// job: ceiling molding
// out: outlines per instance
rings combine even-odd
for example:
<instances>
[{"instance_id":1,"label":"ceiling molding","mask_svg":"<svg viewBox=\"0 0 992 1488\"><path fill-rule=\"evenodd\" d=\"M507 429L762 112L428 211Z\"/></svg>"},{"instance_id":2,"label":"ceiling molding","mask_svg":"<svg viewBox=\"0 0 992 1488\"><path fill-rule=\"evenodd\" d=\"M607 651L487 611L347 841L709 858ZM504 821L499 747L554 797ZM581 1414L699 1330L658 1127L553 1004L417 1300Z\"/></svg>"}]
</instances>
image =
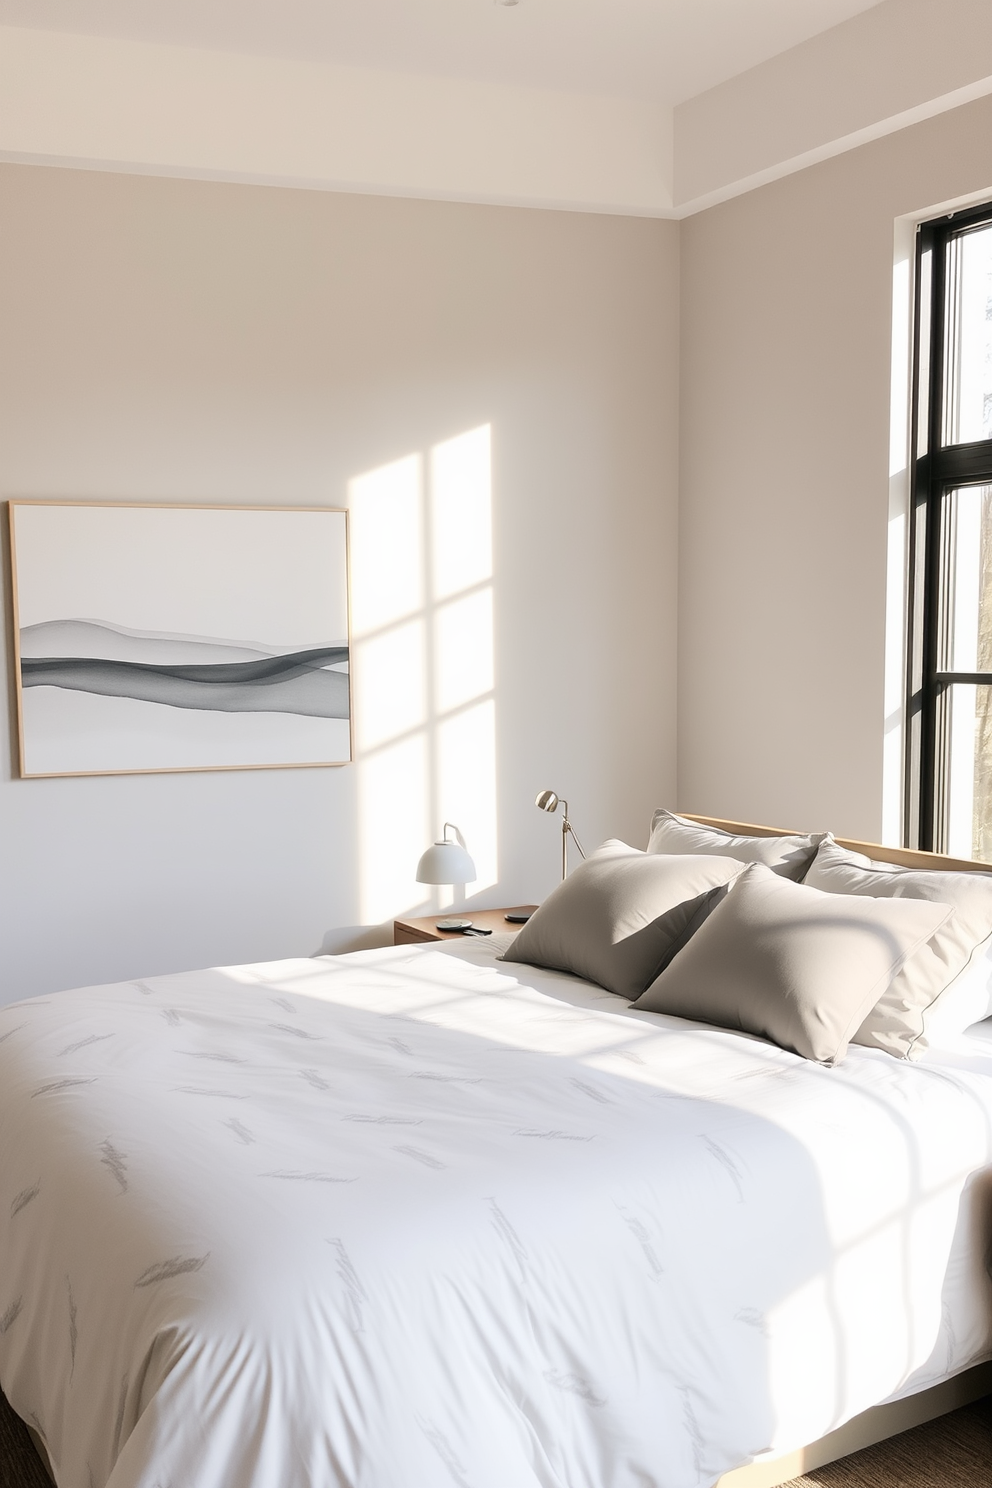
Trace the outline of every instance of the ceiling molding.
<instances>
[{"instance_id":1,"label":"ceiling molding","mask_svg":"<svg viewBox=\"0 0 992 1488\"><path fill-rule=\"evenodd\" d=\"M992 75L975 83L835 140L829 142L749 176L737 180L688 202L680 203L671 215L680 220L819 163L949 111L992 93Z\"/></svg>"},{"instance_id":2,"label":"ceiling molding","mask_svg":"<svg viewBox=\"0 0 992 1488\"><path fill-rule=\"evenodd\" d=\"M992 6L982 0L885 0L876 6L676 107L674 124L675 214L685 216L992 92Z\"/></svg>"},{"instance_id":3,"label":"ceiling molding","mask_svg":"<svg viewBox=\"0 0 992 1488\"><path fill-rule=\"evenodd\" d=\"M0 158L14 161L335 190L646 216L672 215L671 111L633 100L453 80L8 27L0 29Z\"/></svg>"},{"instance_id":4,"label":"ceiling molding","mask_svg":"<svg viewBox=\"0 0 992 1488\"><path fill-rule=\"evenodd\" d=\"M637 100L119 39L0 26L0 160L342 192L681 219L992 92L992 4L981 0L883 0L848 20L671 109Z\"/></svg>"}]
</instances>

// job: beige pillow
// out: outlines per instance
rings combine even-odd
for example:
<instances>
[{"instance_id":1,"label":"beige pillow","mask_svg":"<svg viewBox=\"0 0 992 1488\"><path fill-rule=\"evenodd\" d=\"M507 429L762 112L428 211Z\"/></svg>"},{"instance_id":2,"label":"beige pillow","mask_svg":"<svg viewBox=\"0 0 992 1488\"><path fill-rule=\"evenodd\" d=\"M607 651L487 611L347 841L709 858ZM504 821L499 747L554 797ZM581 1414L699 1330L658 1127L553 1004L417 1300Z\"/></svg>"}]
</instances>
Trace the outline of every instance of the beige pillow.
<instances>
[{"instance_id":1,"label":"beige pillow","mask_svg":"<svg viewBox=\"0 0 992 1488\"><path fill-rule=\"evenodd\" d=\"M928 1048L930 1023L938 1028L944 996L972 959L980 960L992 935L992 874L908 869L875 861L844 848L829 837L821 843L805 883L832 894L920 900L950 904L955 912L932 939L900 970L854 1036L853 1042L880 1048L901 1058L918 1059Z\"/></svg>"},{"instance_id":2,"label":"beige pillow","mask_svg":"<svg viewBox=\"0 0 992 1488\"><path fill-rule=\"evenodd\" d=\"M741 864L732 858L649 855L612 839L599 848L547 897L516 937L502 959L568 971L629 999L637 997L710 909L715 895L741 871Z\"/></svg>"},{"instance_id":3,"label":"beige pillow","mask_svg":"<svg viewBox=\"0 0 992 1488\"><path fill-rule=\"evenodd\" d=\"M785 880L761 864L747 866L712 913L634 1006L753 1033L818 1063L833 1064L844 1058L849 1040L902 964L953 914L949 905L904 899L841 898Z\"/></svg>"},{"instance_id":4,"label":"beige pillow","mask_svg":"<svg viewBox=\"0 0 992 1488\"><path fill-rule=\"evenodd\" d=\"M817 850L817 845L825 834L790 834L774 836L750 836L733 834L722 829L694 822L659 807L654 813L647 851L651 853L697 853L732 857L744 863L756 862L764 864L780 875L798 881L802 880Z\"/></svg>"}]
</instances>

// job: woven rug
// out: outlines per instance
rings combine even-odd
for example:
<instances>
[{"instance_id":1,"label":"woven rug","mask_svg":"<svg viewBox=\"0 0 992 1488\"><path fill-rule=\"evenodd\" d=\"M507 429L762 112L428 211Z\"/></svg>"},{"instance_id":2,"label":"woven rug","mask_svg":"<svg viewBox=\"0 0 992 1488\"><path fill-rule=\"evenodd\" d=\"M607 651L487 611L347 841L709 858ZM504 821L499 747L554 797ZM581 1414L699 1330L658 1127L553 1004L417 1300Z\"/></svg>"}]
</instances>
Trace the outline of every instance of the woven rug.
<instances>
[{"instance_id":1,"label":"woven rug","mask_svg":"<svg viewBox=\"0 0 992 1488\"><path fill-rule=\"evenodd\" d=\"M792 1481L786 1488L992 1488L992 1396L982 1401ZM52 1488L33 1446L27 1430L0 1393L0 1488Z\"/></svg>"},{"instance_id":2,"label":"woven rug","mask_svg":"<svg viewBox=\"0 0 992 1488\"><path fill-rule=\"evenodd\" d=\"M9 1406L4 1396L0 1392L0 1488L52 1488L51 1482L36 1452L26 1427Z\"/></svg>"},{"instance_id":3,"label":"woven rug","mask_svg":"<svg viewBox=\"0 0 992 1488\"><path fill-rule=\"evenodd\" d=\"M787 1488L992 1488L992 1396L791 1481Z\"/></svg>"}]
</instances>

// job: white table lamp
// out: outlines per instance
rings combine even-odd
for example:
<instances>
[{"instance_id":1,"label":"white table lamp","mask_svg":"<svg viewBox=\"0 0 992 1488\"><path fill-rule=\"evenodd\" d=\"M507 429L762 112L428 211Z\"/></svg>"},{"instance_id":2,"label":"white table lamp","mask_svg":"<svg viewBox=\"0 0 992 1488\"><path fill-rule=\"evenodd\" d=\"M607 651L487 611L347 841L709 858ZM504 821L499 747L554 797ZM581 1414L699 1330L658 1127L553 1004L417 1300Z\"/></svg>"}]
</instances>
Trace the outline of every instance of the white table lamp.
<instances>
[{"instance_id":1,"label":"white table lamp","mask_svg":"<svg viewBox=\"0 0 992 1488\"><path fill-rule=\"evenodd\" d=\"M428 848L420 858L416 875L416 882L434 885L461 885L473 882L478 878L475 864L459 838L461 834L453 824L445 822L443 830L443 838ZM449 839L449 830L454 836Z\"/></svg>"}]
</instances>

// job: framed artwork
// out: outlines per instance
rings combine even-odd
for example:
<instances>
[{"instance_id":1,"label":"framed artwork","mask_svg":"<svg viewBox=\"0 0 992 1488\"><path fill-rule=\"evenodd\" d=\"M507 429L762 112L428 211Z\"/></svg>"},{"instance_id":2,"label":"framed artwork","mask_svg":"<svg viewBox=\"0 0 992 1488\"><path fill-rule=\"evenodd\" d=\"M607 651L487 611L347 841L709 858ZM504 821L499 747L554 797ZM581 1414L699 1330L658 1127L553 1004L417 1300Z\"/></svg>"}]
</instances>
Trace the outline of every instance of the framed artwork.
<instances>
[{"instance_id":1,"label":"framed artwork","mask_svg":"<svg viewBox=\"0 0 992 1488\"><path fill-rule=\"evenodd\" d=\"M13 500L9 505L21 777L32 777L339 765L351 761L347 512L339 509L211 507Z\"/></svg>"}]
</instances>

